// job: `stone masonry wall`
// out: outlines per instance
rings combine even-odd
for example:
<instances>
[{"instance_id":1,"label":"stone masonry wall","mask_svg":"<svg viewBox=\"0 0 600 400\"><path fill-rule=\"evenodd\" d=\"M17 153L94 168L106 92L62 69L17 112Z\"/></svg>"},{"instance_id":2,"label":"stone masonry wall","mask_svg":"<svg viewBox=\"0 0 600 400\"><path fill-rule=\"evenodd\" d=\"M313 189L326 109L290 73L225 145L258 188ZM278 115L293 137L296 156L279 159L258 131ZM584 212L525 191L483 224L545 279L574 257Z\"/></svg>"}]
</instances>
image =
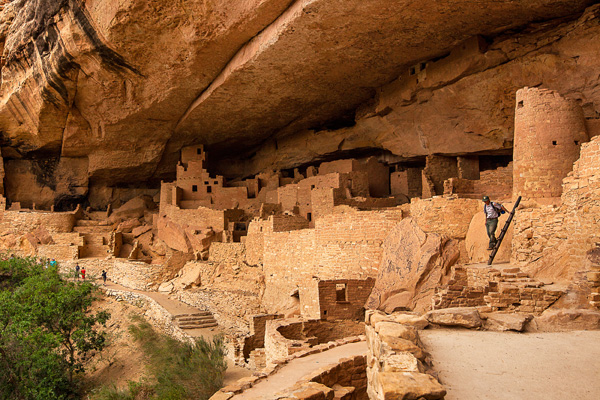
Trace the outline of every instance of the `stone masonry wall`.
<instances>
[{"instance_id":1,"label":"stone masonry wall","mask_svg":"<svg viewBox=\"0 0 600 400\"><path fill-rule=\"evenodd\" d=\"M21 234L34 230L41 226L45 227L49 232L71 232L76 222L76 217L74 213L70 212L51 212L29 211L12 211L8 210L3 212L3 217L0 223L0 231L6 233L11 232Z\"/></svg>"},{"instance_id":2,"label":"stone masonry wall","mask_svg":"<svg viewBox=\"0 0 600 400\"><path fill-rule=\"evenodd\" d=\"M110 281L132 289L147 291L150 290L155 290L160 282L166 267L160 264L148 264L141 262L122 259L82 259L80 260L66 261L61 263L61 272L72 274L77 263L86 270L86 276L91 279L100 277L102 270L106 270Z\"/></svg>"},{"instance_id":3,"label":"stone masonry wall","mask_svg":"<svg viewBox=\"0 0 600 400\"><path fill-rule=\"evenodd\" d=\"M209 252L209 260L212 262L228 262L232 263L245 261L246 257L246 248L244 243L227 243L215 242L211 244Z\"/></svg>"},{"instance_id":4,"label":"stone masonry wall","mask_svg":"<svg viewBox=\"0 0 600 400\"><path fill-rule=\"evenodd\" d=\"M423 198L430 197L434 195L441 195L444 191L444 181L450 178L458 176L457 159L454 157L449 157L432 155L428 155L426 161L426 166L423 172L423 189L424 187ZM434 193L427 193L431 190L425 190L428 185L424 184L426 180L432 184L433 184Z\"/></svg>"},{"instance_id":5,"label":"stone masonry wall","mask_svg":"<svg viewBox=\"0 0 600 400\"><path fill-rule=\"evenodd\" d=\"M516 218L512 257L513 261L526 266L527 271L534 274L571 280L577 272L585 272L586 254L600 242L600 137L596 136L590 142L581 145L581 156L574 166L573 170L563 181L563 191L560 207L540 206L534 203L525 203L518 213Z\"/></svg>"},{"instance_id":6,"label":"stone masonry wall","mask_svg":"<svg viewBox=\"0 0 600 400\"><path fill-rule=\"evenodd\" d=\"M410 198L414 197L418 197L422 195L422 169L418 168L407 168L403 170L394 172L390 175L391 194L394 195L403 194Z\"/></svg>"},{"instance_id":7,"label":"stone masonry wall","mask_svg":"<svg viewBox=\"0 0 600 400\"><path fill-rule=\"evenodd\" d=\"M318 282L318 294L320 313L320 318L328 320L340 320L347 319L352 320L363 319L364 315L364 309L366 302L372 291L375 281L374 279L369 278L365 280L350 280L346 279L321 281Z\"/></svg>"},{"instance_id":8,"label":"stone masonry wall","mask_svg":"<svg viewBox=\"0 0 600 400\"><path fill-rule=\"evenodd\" d=\"M403 399L426 399L430 400L443 399L446 394L444 387L432 376L426 373L424 366L426 356L419 338L418 330L427 326L428 322L422 317L410 314L395 313L389 315L376 311L368 310L366 316L366 333L368 348L366 369L368 382L367 393L370 400Z\"/></svg>"},{"instance_id":9,"label":"stone masonry wall","mask_svg":"<svg viewBox=\"0 0 600 400\"><path fill-rule=\"evenodd\" d=\"M475 157L457 157L457 162L458 178L472 180L480 180L480 170L479 159L476 155Z\"/></svg>"},{"instance_id":10,"label":"stone masonry wall","mask_svg":"<svg viewBox=\"0 0 600 400\"><path fill-rule=\"evenodd\" d=\"M341 207L336 213L317 219L315 229L307 229L295 231L266 233L264 240L264 270L266 282L265 296L263 300L268 312L279 312L278 306L286 302L299 286L309 287L314 276L322 280L347 279L364 279L377 276L382 249L382 243L388 231L402 219L402 212L399 208L375 211L358 211L345 207Z\"/></svg>"},{"instance_id":11,"label":"stone masonry wall","mask_svg":"<svg viewBox=\"0 0 600 400\"><path fill-rule=\"evenodd\" d=\"M493 170L486 170L479 173L480 178L476 180L457 178L451 178L444 182L444 195L456 194L460 197L479 199L484 195L488 195L492 200L508 199L512 196L513 182L513 168L511 162L507 167L503 167Z\"/></svg>"},{"instance_id":12,"label":"stone masonry wall","mask_svg":"<svg viewBox=\"0 0 600 400\"><path fill-rule=\"evenodd\" d=\"M525 199L545 199L549 201L558 200L562 192L562 181L572 169L573 162L578 159L581 144L588 140L583 111L577 102L562 97L556 92L550 90L525 87L518 91L516 97L514 148L514 197L521 195Z\"/></svg>"}]
</instances>

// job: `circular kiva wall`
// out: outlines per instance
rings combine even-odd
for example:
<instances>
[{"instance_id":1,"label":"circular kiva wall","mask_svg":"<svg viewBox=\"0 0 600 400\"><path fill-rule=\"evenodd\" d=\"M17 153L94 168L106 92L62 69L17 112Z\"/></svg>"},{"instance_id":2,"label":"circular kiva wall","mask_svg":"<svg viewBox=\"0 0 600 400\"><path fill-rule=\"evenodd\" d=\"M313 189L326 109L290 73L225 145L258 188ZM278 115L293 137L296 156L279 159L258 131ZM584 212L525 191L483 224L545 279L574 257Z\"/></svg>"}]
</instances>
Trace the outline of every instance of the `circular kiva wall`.
<instances>
[{"instance_id":1,"label":"circular kiva wall","mask_svg":"<svg viewBox=\"0 0 600 400\"><path fill-rule=\"evenodd\" d=\"M527 199L532 199L556 201L562 195L562 181L573 168L573 164L579 157L580 145L588 140L582 108L574 101L564 98L552 90L525 87L516 93L516 108L515 117L513 191L514 198L520 195Z\"/></svg>"}]
</instances>

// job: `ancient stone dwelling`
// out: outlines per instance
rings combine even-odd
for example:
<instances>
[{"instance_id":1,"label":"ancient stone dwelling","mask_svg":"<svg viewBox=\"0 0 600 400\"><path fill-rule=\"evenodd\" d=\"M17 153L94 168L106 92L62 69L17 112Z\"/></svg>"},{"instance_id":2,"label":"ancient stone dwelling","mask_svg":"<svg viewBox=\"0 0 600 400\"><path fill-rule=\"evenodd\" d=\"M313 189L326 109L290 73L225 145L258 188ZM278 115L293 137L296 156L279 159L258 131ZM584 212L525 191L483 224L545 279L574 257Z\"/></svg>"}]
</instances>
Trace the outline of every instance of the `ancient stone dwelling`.
<instances>
[{"instance_id":1,"label":"ancient stone dwelling","mask_svg":"<svg viewBox=\"0 0 600 400\"><path fill-rule=\"evenodd\" d=\"M189 1L179 6L165 0L98 1L0 0L0 178L0 250L14 254L58 259L66 272L79 262L92 277L105 270L122 299L140 299L130 291L155 292L200 310L193 316L171 316L149 297L149 318L168 333L185 341L191 328L215 329L225 334L228 357L253 375L220 390L214 399L255 398L264 381L301 358L357 350L332 365L315 370L266 398L345 399L443 398L448 390L436 379L435 364L419 337L421 330L445 326L484 330L544 331L600 328L600 101L598 68L600 49L600 5L591 0L471 1L313 0ZM511 211L518 197L523 198L490 266L482 198L485 194ZM509 215L500 215L498 235Z\"/></svg>"}]
</instances>

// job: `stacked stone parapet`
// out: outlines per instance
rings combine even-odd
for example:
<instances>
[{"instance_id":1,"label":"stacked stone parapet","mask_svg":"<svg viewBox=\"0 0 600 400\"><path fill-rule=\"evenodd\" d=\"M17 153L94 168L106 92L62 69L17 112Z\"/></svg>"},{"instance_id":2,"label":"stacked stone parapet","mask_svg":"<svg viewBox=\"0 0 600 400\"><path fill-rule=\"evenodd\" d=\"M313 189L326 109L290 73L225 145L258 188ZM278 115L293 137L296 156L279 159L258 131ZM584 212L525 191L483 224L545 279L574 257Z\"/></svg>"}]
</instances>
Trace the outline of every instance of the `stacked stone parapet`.
<instances>
[{"instance_id":1,"label":"stacked stone parapet","mask_svg":"<svg viewBox=\"0 0 600 400\"><path fill-rule=\"evenodd\" d=\"M444 387L431 375L427 373L425 368L427 355L419 338L419 330L429 325L426 319L417 315L397 313L388 315L378 311L368 310L366 316L366 334L368 347L367 360L367 378L368 382L367 393L370 400L401 399L419 399L423 398L432 400L443 399L446 394Z\"/></svg>"},{"instance_id":2,"label":"stacked stone parapet","mask_svg":"<svg viewBox=\"0 0 600 400\"><path fill-rule=\"evenodd\" d=\"M335 363L319 369L304 377L288 391L279 394L281 398L297 398L297 392L305 392L310 388L310 393L318 398L328 399L335 398L353 400L358 397L343 397L348 395L352 396L356 388L352 387L341 387L337 382L342 382L349 378L354 379L356 384L360 387L364 386L366 376L362 372L365 367L365 356L356 356L352 358L344 358ZM316 345L308 349L296 352L284 358L275 360L263 369L254 373L252 377L241 378L236 382L224 387L212 396L209 400L226 400L231 399L247 390L276 373L291 361L327 351L340 346L365 341L365 335L357 335L343 338ZM337 386L335 390L316 382L325 380L333 386ZM346 375L346 371L351 373Z\"/></svg>"}]
</instances>

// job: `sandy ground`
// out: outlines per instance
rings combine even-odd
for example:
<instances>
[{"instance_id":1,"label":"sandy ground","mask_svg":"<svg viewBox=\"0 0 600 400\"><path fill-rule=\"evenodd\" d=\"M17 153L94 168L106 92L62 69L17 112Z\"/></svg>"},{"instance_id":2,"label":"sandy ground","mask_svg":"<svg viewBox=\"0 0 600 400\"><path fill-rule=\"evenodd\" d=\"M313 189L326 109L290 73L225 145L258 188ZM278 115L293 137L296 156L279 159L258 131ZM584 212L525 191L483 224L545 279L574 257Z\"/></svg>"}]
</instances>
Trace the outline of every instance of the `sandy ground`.
<instances>
[{"instance_id":1,"label":"sandy ground","mask_svg":"<svg viewBox=\"0 0 600 400\"><path fill-rule=\"evenodd\" d=\"M421 332L421 338L427 350L431 353L435 369L439 374L439 379L448 391L446 400L529 400L600 399L600 331L575 331L571 332L522 334L457 330L426 330Z\"/></svg>"},{"instance_id":2,"label":"sandy ground","mask_svg":"<svg viewBox=\"0 0 600 400\"><path fill-rule=\"evenodd\" d=\"M291 387L303 377L316 369L323 367L329 364L335 364L339 360L343 358L364 354L368 351L366 342L358 342L337 347L324 352L293 360L283 367L278 371L268 378L261 381L251 388L245 391L241 394L233 397L232 400L264 400L277 398L274 395L279 392Z\"/></svg>"},{"instance_id":3,"label":"sandy ground","mask_svg":"<svg viewBox=\"0 0 600 400\"><path fill-rule=\"evenodd\" d=\"M90 359L86 364L87 376L90 381L86 384L90 388L106 385L113 385L120 389L126 387L128 381L137 381L145 375L144 354L133 338L128 329L132 322L130 317L134 315L143 316L143 309L124 302L119 302L106 296L95 302L92 307L93 311L107 310L112 315L107 323L108 341L107 347L100 353Z\"/></svg>"}]
</instances>

